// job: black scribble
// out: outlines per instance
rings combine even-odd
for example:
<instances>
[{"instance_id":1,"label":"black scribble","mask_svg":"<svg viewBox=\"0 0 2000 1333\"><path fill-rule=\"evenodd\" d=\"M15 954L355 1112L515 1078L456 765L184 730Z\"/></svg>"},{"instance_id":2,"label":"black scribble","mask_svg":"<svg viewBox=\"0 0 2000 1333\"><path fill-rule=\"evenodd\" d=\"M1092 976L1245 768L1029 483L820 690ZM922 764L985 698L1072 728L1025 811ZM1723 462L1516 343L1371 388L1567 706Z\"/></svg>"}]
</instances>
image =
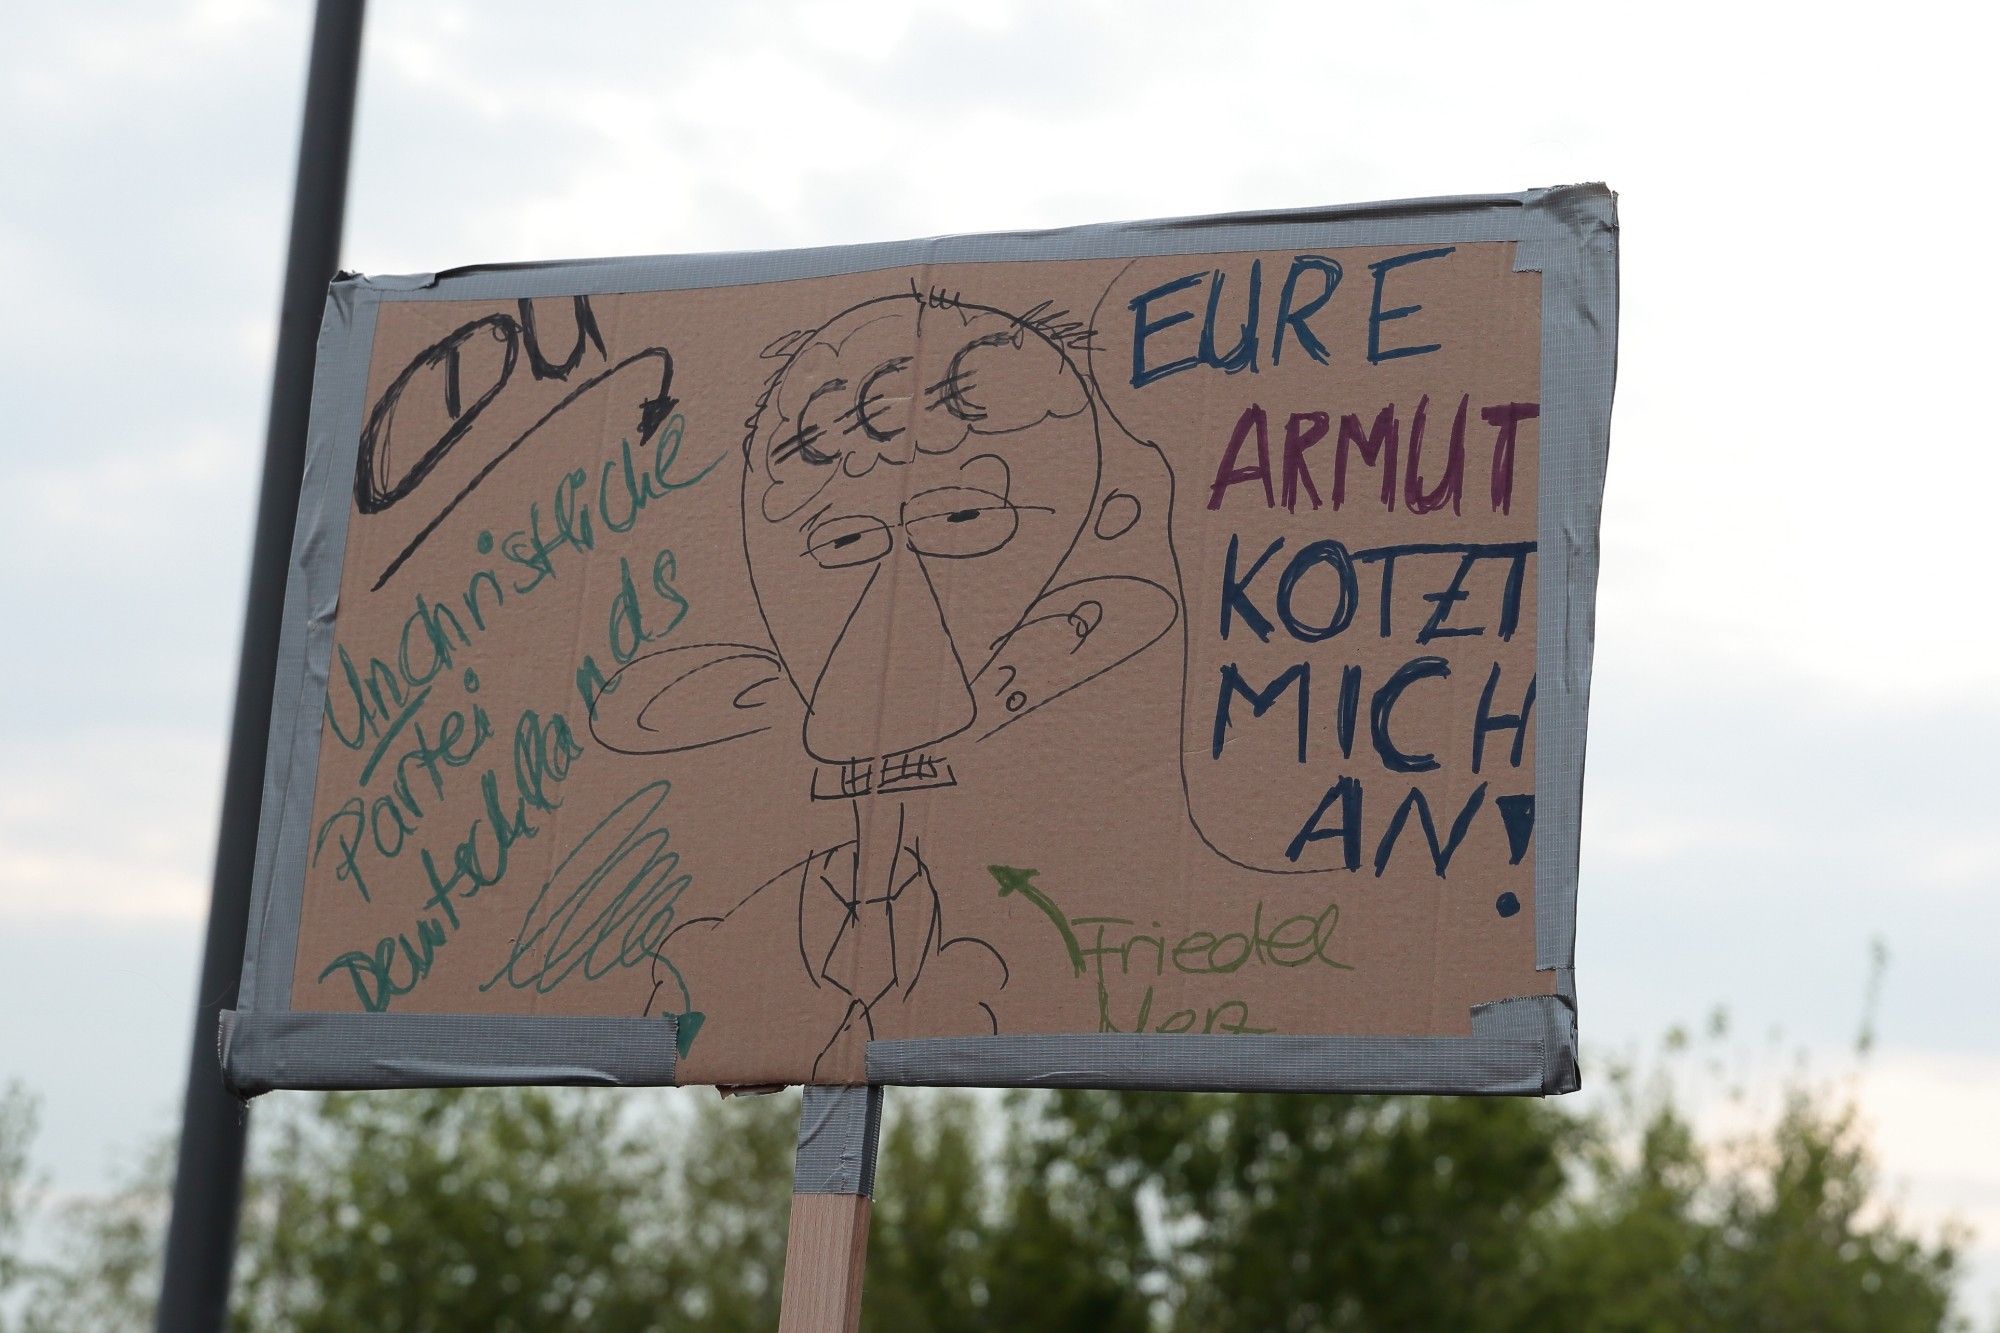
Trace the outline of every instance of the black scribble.
<instances>
[{"instance_id":1,"label":"black scribble","mask_svg":"<svg viewBox=\"0 0 2000 1333\"><path fill-rule=\"evenodd\" d=\"M560 361L549 357L538 329L537 301L518 300L515 314L495 314L470 321L416 355L395 378L370 409L359 440L354 481L354 507L363 516L380 515L414 498L446 457L466 444L492 404L514 383L517 365L525 352L533 380L569 384L593 350L599 364L610 359L587 297L570 298L574 330L573 342ZM657 385L643 399L633 428L639 440L651 439L679 404L672 394L673 359L665 347L645 348L577 382L571 392L514 437L480 439L476 451L484 459L471 478L437 505L381 572L372 587L380 590L496 470L567 415L597 401L598 391L628 372L657 376ZM399 410L418 384L436 389L448 424L435 438L407 441L397 427ZM465 359L483 337L496 344L499 360L490 380L468 403Z\"/></svg>"}]
</instances>

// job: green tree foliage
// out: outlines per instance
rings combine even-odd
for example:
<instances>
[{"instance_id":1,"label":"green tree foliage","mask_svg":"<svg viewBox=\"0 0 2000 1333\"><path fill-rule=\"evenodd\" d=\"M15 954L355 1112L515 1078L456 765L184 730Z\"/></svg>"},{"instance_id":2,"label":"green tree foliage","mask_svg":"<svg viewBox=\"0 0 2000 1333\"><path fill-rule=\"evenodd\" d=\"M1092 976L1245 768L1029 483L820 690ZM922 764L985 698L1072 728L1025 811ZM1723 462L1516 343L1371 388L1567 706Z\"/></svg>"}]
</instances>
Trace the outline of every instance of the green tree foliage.
<instances>
[{"instance_id":1,"label":"green tree foliage","mask_svg":"<svg viewBox=\"0 0 2000 1333\"><path fill-rule=\"evenodd\" d=\"M101 1197L75 1201L53 1210L37 1206L41 1192L28 1155L38 1117L36 1102L23 1087L10 1083L0 1094L0 1333L68 1333L72 1330L138 1329L149 1326L158 1280L156 1253L163 1233L166 1193L162 1184L169 1159L166 1145L156 1145L125 1186ZM45 1228L39 1245L30 1246L30 1227L36 1223Z\"/></svg>"},{"instance_id":2,"label":"green tree foliage","mask_svg":"<svg viewBox=\"0 0 2000 1333\"><path fill-rule=\"evenodd\" d=\"M1097 1163L1127 1196L1154 1199L1167 1242L1158 1248L1172 1326L1192 1329L1499 1328L1531 1226L1564 1189L1563 1157L1572 1119L1540 1102L1282 1095L1164 1096L1069 1092L1043 1107L1037 1157L1050 1165L1068 1155Z\"/></svg>"},{"instance_id":3,"label":"green tree foliage","mask_svg":"<svg viewBox=\"0 0 2000 1333\"><path fill-rule=\"evenodd\" d=\"M1640 1127L1629 1146L1600 1134L1578 1156L1583 1179L1540 1229L1530 1259L1533 1281L1520 1308L1524 1322L1581 1311L1592 1326L1611 1329L1823 1330L1827 1333L1963 1327L1952 1320L1950 1295L1964 1235L1953 1228L1932 1239L1906 1227L1886 1205L1851 1103L1793 1088L1769 1130L1703 1144L1669 1096L1639 1097L1624 1083L1617 1120Z\"/></svg>"},{"instance_id":4,"label":"green tree foliage","mask_svg":"<svg viewBox=\"0 0 2000 1333\"><path fill-rule=\"evenodd\" d=\"M1886 1209L1860 1127L1837 1091L1800 1089L1760 1130L1722 1139L1698 1137L1671 1084L1623 1075L1588 1114L1556 1102L1254 1095L892 1092L880 1160L863 1326L881 1333L1025 1328L1150 1333L1360 1329L1949 1329L1959 1234L1925 1235ZM239 1265L237 1324L255 1330L768 1330L777 1323L797 1094L721 1101L708 1094L485 1090L276 1098L260 1105ZM27 1116L21 1099L0 1099L0 1254L24 1331L143 1328L153 1282L168 1163L161 1153L132 1189L60 1218L59 1259L38 1269L16 1257L25 1196Z\"/></svg>"},{"instance_id":5,"label":"green tree foliage","mask_svg":"<svg viewBox=\"0 0 2000 1333\"><path fill-rule=\"evenodd\" d=\"M662 1264L644 1248L662 1221L649 1198L663 1187L664 1154L619 1124L617 1099L580 1098L544 1088L390 1096L328 1094L308 1114L279 1117L248 1191L242 1244L240 1304L245 1327L295 1329L305 1333L363 1328L524 1330L638 1327L665 1308Z\"/></svg>"},{"instance_id":6,"label":"green tree foliage","mask_svg":"<svg viewBox=\"0 0 2000 1333\"><path fill-rule=\"evenodd\" d=\"M999 1103L959 1093L908 1092L906 1109L890 1118L881 1146L862 1324L870 1333L925 1329L933 1333L1049 1327L1136 1333L1150 1328L1150 1304L1141 1288L1147 1243L1130 1196L1121 1200L1069 1163L1048 1167L1013 1117L1002 1130L990 1113Z\"/></svg>"},{"instance_id":7,"label":"green tree foliage","mask_svg":"<svg viewBox=\"0 0 2000 1333\"><path fill-rule=\"evenodd\" d=\"M690 1091L678 1115L661 1114L667 1109L653 1102L639 1132L649 1132L668 1165L654 1199L659 1224L654 1228L671 1312L654 1323L622 1327L702 1329L722 1333L765 1333L777 1327L799 1107L798 1093L723 1100L706 1091Z\"/></svg>"},{"instance_id":8,"label":"green tree foliage","mask_svg":"<svg viewBox=\"0 0 2000 1333\"><path fill-rule=\"evenodd\" d=\"M21 1249L32 1184L29 1151L36 1130L37 1108L24 1087L12 1082L0 1087L0 1294L19 1289L29 1270ZM4 1312L0 1312L0 1331L6 1328Z\"/></svg>"},{"instance_id":9,"label":"green tree foliage","mask_svg":"<svg viewBox=\"0 0 2000 1333\"><path fill-rule=\"evenodd\" d=\"M1159 1327L1181 1330L1502 1329L1582 1327L1598 1330L1932 1330L1955 1327L1950 1301L1960 1235L1926 1238L1887 1212L1850 1106L1796 1090L1772 1128L1723 1143L1701 1143L1670 1099L1582 1118L1541 1102L1264 1096L1158 1098L1067 1092L1043 1111L1047 1160L1071 1154L1097 1162L1159 1204L1164 1288Z\"/></svg>"}]
</instances>

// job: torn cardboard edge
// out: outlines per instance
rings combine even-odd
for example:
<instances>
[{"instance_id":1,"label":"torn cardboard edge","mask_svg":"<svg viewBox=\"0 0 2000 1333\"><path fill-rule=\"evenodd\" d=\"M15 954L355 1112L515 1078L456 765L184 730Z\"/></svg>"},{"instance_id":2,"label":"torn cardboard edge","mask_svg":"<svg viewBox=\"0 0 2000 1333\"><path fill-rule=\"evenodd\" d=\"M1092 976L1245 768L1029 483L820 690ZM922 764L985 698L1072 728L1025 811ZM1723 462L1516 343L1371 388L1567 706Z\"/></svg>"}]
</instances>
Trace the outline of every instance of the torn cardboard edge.
<instances>
[{"instance_id":1,"label":"torn cardboard edge","mask_svg":"<svg viewBox=\"0 0 2000 1333\"><path fill-rule=\"evenodd\" d=\"M867 1082L878 1090L872 1114L879 1118L880 1086L1004 1086L1196 1091L1287 1091L1552 1095L1580 1088L1575 1004L1569 993L1513 998L1474 1006L1467 1037L1101 1034L1031 1035L868 1042L866 1049ZM679 1043L674 1019L318 1014L259 1015L223 1012L220 1057L230 1091L245 1098L277 1089L337 1090L417 1086L460 1087L534 1084L672 1086ZM849 1185L872 1180L872 1161L850 1160L855 1131L845 1089L807 1087L796 1193L868 1193Z\"/></svg>"},{"instance_id":2,"label":"torn cardboard edge","mask_svg":"<svg viewBox=\"0 0 2000 1333\"><path fill-rule=\"evenodd\" d=\"M881 1083L1522 1093L1570 1091L1576 1084L1573 965L1584 727L1590 677L1598 538L1615 361L1617 288L1615 195L1599 184L1523 192L1178 219L814 249L486 266L402 278L343 275L331 285L320 338L304 479L286 594L240 1007L222 1021L225 1079L242 1096L273 1089L550 1083L645 1085L671 1082L676 1041L658 1019L292 1013L290 1003L323 705L377 311L382 301L521 299L768 283L913 265L1135 257L1268 249L1500 241L1517 244L1516 269L1543 273L1541 432L1538 818L1536 967L1558 972L1560 994L1479 1006L1471 1038L1104 1035L944 1039L868 1044L868 1078ZM1490 1016L1524 1004L1568 1015L1528 1032Z\"/></svg>"}]
</instances>

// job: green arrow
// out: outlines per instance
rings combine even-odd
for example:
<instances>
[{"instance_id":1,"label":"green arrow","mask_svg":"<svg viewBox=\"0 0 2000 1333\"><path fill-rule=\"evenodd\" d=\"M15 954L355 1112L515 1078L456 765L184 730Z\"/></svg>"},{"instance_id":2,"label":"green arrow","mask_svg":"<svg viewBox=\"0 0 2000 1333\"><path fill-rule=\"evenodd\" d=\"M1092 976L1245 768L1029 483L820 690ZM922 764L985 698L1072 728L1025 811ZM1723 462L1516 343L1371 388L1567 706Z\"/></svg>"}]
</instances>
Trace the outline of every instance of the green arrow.
<instances>
[{"instance_id":1,"label":"green arrow","mask_svg":"<svg viewBox=\"0 0 2000 1333\"><path fill-rule=\"evenodd\" d=\"M1017 891L1048 917L1061 935L1076 975L1080 977L1085 974L1085 964L1081 948L1066 919L1051 898L1031 882L1040 872L1032 869L1022 869L1001 865L988 865L988 870L998 884L1001 898Z\"/></svg>"}]
</instances>

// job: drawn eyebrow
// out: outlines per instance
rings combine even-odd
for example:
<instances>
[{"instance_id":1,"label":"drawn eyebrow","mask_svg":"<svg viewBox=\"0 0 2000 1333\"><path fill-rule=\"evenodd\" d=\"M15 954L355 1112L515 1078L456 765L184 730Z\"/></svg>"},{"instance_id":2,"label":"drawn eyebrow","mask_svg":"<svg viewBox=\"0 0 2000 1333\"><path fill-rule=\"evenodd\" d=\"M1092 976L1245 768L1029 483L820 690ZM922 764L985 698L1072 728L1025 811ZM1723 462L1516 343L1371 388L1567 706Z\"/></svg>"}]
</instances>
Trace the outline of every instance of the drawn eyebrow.
<instances>
[{"instance_id":1,"label":"drawn eyebrow","mask_svg":"<svg viewBox=\"0 0 2000 1333\"><path fill-rule=\"evenodd\" d=\"M1052 514L1056 513L1055 507L1044 505L1019 505L1001 496L977 487L944 486L913 493L904 505L942 491L976 491L989 497L991 503L963 505L933 513L887 520L871 515L853 515L869 519L882 530L890 532L907 531L911 525L937 519L999 511ZM816 549L813 538L819 518L826 513L824 508L815 518L813 525L805 529L806 544L799 554L803 557L814 556ZM876 529L865 529L833 539L833 545L843 544Z\"/></svg>"}]
</instances>

